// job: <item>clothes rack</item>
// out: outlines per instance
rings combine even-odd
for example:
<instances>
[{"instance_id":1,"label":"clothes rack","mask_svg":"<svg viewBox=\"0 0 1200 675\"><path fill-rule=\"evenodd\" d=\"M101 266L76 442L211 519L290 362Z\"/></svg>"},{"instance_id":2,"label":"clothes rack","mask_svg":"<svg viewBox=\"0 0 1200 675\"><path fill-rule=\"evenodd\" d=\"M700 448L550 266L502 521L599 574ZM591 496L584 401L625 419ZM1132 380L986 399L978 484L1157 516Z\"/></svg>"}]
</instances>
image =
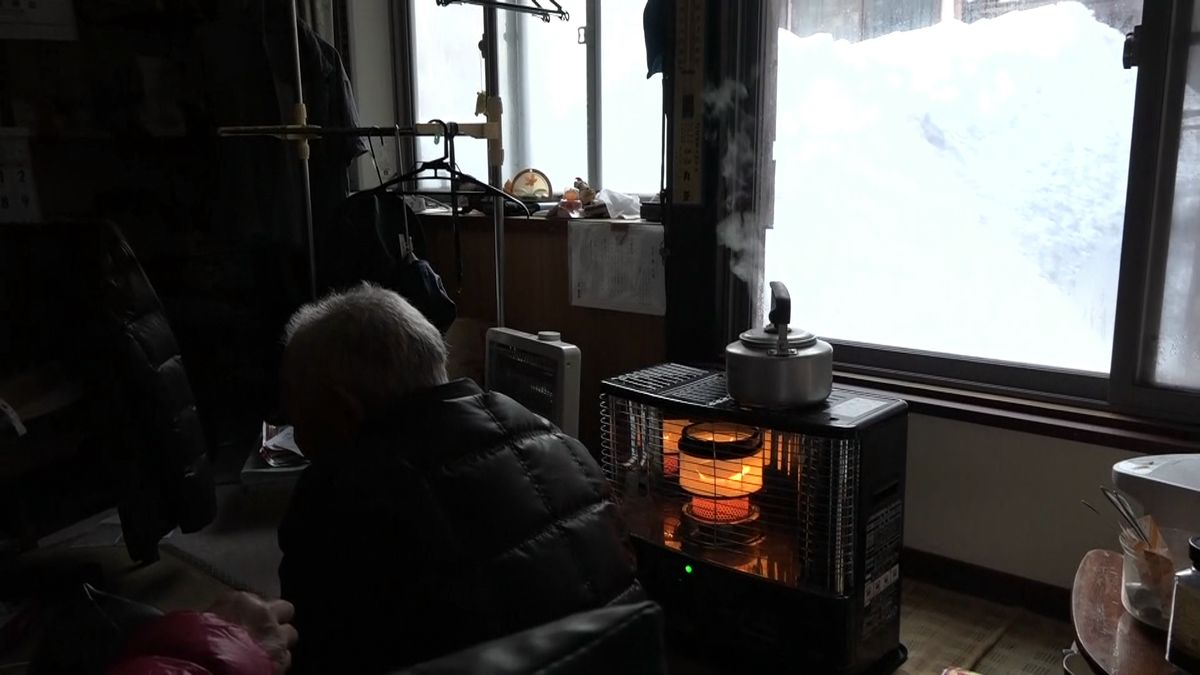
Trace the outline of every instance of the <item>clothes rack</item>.
<instances>
[{"instance_id":1,"label":"clothes rack","mask_svg":"<svg viewBox=\"0 0 1200 675\"><path fill-rule=\"evenodd\" d=\"M308 124L303 88L298 17L296 0L290 0L289 5L296 99L293 109L293 118L289 124L258 126L229 126L217 128L218 135L231 138L269 136L295 142L301 170L302 202L308 251L309 291L313 301L318 298L315 242L312 208L312 191L309 162L309 141L314 138L344 136L391 138L398 137L425 137L444 138L450 163L454 164L453 138L463 136L486 140L488 144L489 183L494 192L500 188L503 155L498 75L498 46L495 38L496 8L500 6L517 11L534 10L510 3L476 2L487 6L484 11L485 24L492 27L486 51L487 75L485 112L488 121L481 123L434 122L406 126L322 127ZM493 215L495 239L496 301L496 325L504 327L504 210L500 196L494 196ZM451 179L451 213L456 229L458 220L457 184ZM534 1L546 22L551 13L566 19L566 14L554 0L550 0L558 10L544 9ZM475 178L473 183L488 186ZM449 4L438 0L441 5Z\"/></svg>"},{"instance_id":2,"label":"clothes rack","mask_svg":"<svg viewBox=\"0 0 1200 675\"><path fill-rule=\"evenodd\" d=\"M549 22L552 15L564 21L568 21L570 14L555 0L547 0L555 9L543 7L538 0L531 0L532 5L525 5L515 2L506 2L502 0L437 0L437 4L441 6L447 6L451 4L466 4L479 6L489 9L502 9L519 13L524 13L537 16L544 22Z\"/></svg>"}]
</instances>

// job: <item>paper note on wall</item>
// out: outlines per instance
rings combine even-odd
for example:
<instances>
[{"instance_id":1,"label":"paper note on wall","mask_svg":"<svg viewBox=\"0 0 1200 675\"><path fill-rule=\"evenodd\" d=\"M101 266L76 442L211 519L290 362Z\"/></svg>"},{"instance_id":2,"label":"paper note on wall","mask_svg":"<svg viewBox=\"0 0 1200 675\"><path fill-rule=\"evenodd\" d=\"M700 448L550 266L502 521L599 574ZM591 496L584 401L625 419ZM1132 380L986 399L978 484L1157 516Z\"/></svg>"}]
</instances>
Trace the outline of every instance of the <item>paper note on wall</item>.
<instances>
[{"instance_id":1,"label":"paper note on wall","mask_svg":"<svg viewBox=\"0 0 1200 675\"><path fill-rule=\"evenodd\" d=\"M665 275L662 252L664 240L662 225L607 223L572 221L568 226L569 263L572 305L617 311L663 316L666 310Z\"/></svg>"},{"instance_id":2,"label":"paper note on wall","mask_svg":"<svg viewBox=\"0 0 1200 675\"><path fill-rule=\"evenodd\" d=\"M0 223L40 222L41 217L36 188L34 183L29 141L27 129L0 128Z\"/></svg>"}]
</instances>

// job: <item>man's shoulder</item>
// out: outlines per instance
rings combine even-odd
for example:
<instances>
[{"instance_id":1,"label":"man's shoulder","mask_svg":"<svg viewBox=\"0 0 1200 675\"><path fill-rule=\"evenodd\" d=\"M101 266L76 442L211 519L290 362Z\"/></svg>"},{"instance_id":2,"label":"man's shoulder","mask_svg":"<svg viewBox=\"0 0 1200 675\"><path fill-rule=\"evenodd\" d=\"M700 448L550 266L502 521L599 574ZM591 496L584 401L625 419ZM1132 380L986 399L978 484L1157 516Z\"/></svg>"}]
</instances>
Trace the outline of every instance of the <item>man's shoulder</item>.
<instances>
[{"instance_id":1,"label":"man's shoulder","mask_svg":"<svg viewBox=\"0 0 1200 675\"><path fill-rule=\"evenodd\" d=\"M532 434L543 433L549 435L560 435L559 430L548 419L534 412L516 400L500 392L488 391L479 395L480 404L487 408L491 413L497 425L504 430L511 433Z\"/></svg>"}]
</instances>

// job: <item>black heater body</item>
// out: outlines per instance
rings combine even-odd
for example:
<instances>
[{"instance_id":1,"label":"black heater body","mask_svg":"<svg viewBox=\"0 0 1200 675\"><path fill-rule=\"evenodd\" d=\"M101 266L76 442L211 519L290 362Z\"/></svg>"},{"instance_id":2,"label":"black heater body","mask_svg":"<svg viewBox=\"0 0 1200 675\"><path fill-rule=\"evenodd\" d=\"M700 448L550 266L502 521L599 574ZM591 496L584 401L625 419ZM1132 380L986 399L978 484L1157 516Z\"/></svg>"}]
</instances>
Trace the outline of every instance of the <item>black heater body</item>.
<instances>
[{"instance_id":1,"label":"black heater body","mask_svg":"<svg viewBox=\"0 0 1200 675\"><path fill-rule=\"evenodd\" d=\"M639 577L649 594L666 609L668 634L674 648L734 672L884 673L893 671L907 658L899 633L907 415L904 401L836 387L828 401L810 408L782 411L740 408L727 395L724 373L665 363L602 382L603 466L623 509L638 555Z\"/></svg>"}]
</instances>

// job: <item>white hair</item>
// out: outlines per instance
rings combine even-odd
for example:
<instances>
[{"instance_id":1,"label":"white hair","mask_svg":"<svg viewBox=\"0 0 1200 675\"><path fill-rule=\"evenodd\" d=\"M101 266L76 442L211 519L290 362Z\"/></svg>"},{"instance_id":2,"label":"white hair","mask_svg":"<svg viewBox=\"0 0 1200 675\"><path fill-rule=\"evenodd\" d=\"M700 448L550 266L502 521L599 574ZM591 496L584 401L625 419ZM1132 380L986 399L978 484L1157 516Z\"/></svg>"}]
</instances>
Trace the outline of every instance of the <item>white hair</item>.
<instances>
[{"instance_id":1,"label":"white hair","mask_svg":"<svg viewBox=\"0 0 1200 675\"><path fill-rule=\"evenodd\" d=\"M397 293L365 282L354 289L329 295L300 309L292 316L285 330L284 343L297 352L292 358L302 358L310 365L309 376L319 374L329 384L340 387L370 407L383 405L413 391L446 383L447 346L441 334L419 311Z\"/></svg>"}]
</instances>

